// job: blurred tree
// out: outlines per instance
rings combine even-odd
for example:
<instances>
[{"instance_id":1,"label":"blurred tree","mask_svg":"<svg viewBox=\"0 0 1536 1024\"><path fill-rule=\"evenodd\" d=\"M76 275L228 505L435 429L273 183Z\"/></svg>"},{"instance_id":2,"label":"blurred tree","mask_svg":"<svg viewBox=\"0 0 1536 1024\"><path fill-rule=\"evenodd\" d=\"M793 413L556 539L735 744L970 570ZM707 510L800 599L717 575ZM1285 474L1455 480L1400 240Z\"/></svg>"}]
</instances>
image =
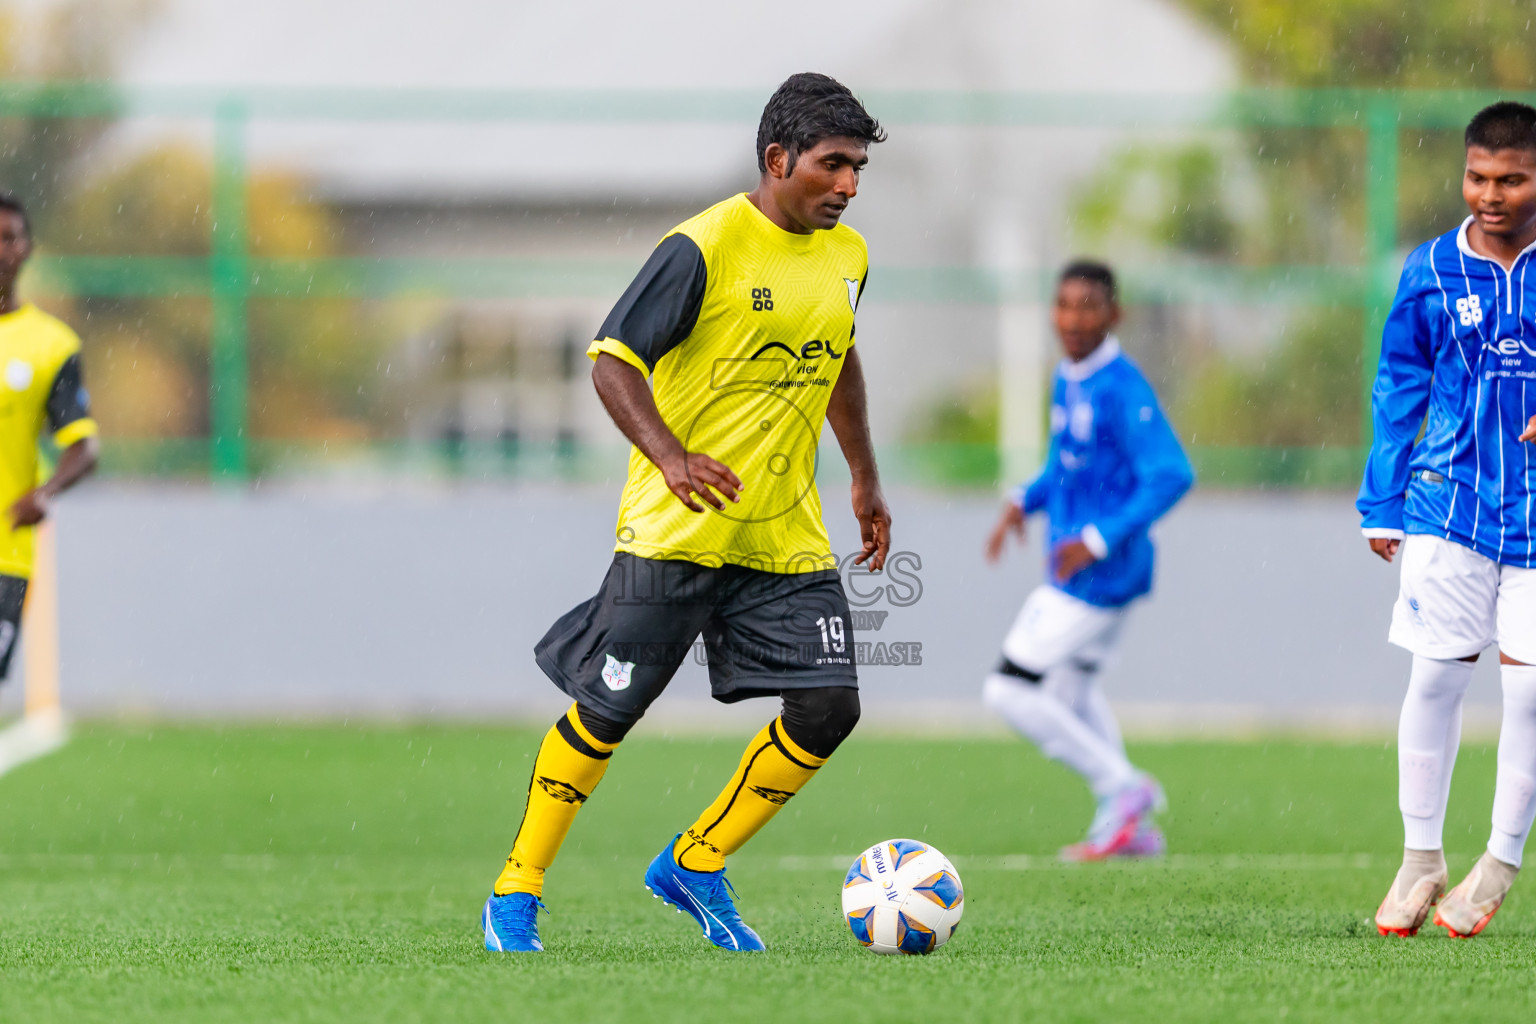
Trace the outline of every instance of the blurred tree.
<instances>
[{"instance_id":1,"label":"blurred tree","mask_svg":"<svg viewBox=\"0 0 1536 1024\"><path fill-rule=\"evenodd\" d=\"M1185 397L1179 404L1180 428L1200 444L1233 447L1308 447L1358 435L1358 400L1342 403L1339 396L1359 391L1361 314L1357 308L1324 308L1301 315L1289 326L1281 343L1255 363L1236 364L1219 360L1208 361L1196 370L1181 392Z\"/></svg>"},{"instance_id":2,"label":"blurred tree","mask_svg":"<svg viewBox=\"0 0 1536 1024\"><path fill-rule=\"evenodd\" d=\"M919 479L949 485L991 487L998 484L1001 462L997 448L999 432L999 399L995 380L990 376L963 383L954 389L940 393L910 419L903 433L909 465L905 468Z\"/></svg>"},{"instance_id":3,"label":"blurred tree","mask_svg":"<svg viewBox=\"0 0 1536 1024\"><path fill-rule=\"evenodd\" d=\"M1536 7L1528 0L1463 0L1457 3L1408 3L1366 0L1181 0L1184 6L1232 41L1246 76L1256 84L1313 87L1529 90L1536 61ZM1409 246L1440 232L1463 216L1459 192L1461 145L1459 132L1411 133L1401 139L1400 239ZM1284 166L1293 194L1304 191L1314 200L1338 193L1339 183L1357 181L1364 147L1357 131L1329 132L1326 145L1320 145L1316 132L1257 132L1259 142L1271 167ZM1348 219L1358 226L1361 213L1357 189L1348 189L1356 197L1345 206ZM1358 247L1358 228L1336 241Z\"/></svg>"},{"instance_id":4,"label":"blurred tree","mask_svg":"<svg viewBox=\"0 0 1536 1024\"><path fill-rule=\"evenodd\" d=\"M1074 207L1074 229L1090 247L1147 260L1278 265L1359 264L1364 246L1364 133L1356 129L1259 127L1205 141L1162 148L1139 146L1122 153L1086 186ZM1179 0L1184 7L1230 40L1246 79L1260 86L1390 88L1528 89L1536 59L1536 6L1528 0L1468 0L1455 4L1409 4L1380 0ZM1362 378L1359 311L1314 307L1288 317L1274 347L1261 358L1247 360L1211 353L1189 368L1175 415L1204 444L1302 446L1360 444ZM1450 228L1464 216L1459 187L1462 159L1460 132L1410 132L1399 136L1398 242L1405 248Z\"/></svg>"},{"instance_id":5,"label":"blurred tree","mask_svg":"<svg viewBox=\"0 0 1536 1024\"><path fill-rule=\"evenodd\" d=\"M1238 245L1238 227L1230 210L1228 160L1209 144L1195 143L1177 148L1138 146L1124 152L1084 190L1074 212L1078 230L1100 241L1112 237L1123 246L1169 248L1192 256L1228 259Z\"/></svg>"},{"instance_id":6,"label":"blurred tree","mask_svg":"<svg viewBox=\"0 0 1536 1024\"><path fill-rule=\"evenodd\" d=\"M108 140L112 119L0 117L0 188L16 192L28 205L41 252L49 254L204 258L210 251L211 170L204 153L174 144L123 158ZM207 436L210 302L203 294L121 297L73 295L69 282L32 277L27 286L84 335L92 390L105 430L118 438L198 438ZM267 438L348 439L370 434L369 419L383 414L372 401L378 353L368 340L377 336L355 301L303 298L253 300L250 305L250 409L252 434ZM157 11L160 0L64 0L46 5L0 3L0 84L88 80L108 89L126 43ZM290 176L258 172L249 180L248 235L253 256L317 257L334 254L337 229L330 211L307 195L303 182Z\"/></svg>"},{"instance_id":7,"label":"blurred tree","mask_svg":"<svg viewBox=\"0 0 1536 1024\"><path fill-rule=\"evenodd\" d=\"M999 406L994 381L989 377L971 382L951 392L939 395L910 421L904 435L907 442L961 445L995 444L999 428Z\"/></svg>"},{"instance_id":8,"label":"blurred tree","mask_svg":"<svg viewBox=\"0 0 1536 1024\"><path fill-rule=\"evenodd\" d=\"M1312 87L1481 88L1528 89L1536 53L1532 4L1527 0L1459 0L1455 3L1404 3L1398 0L1181 0L1182 4L1232 41L1250 78L1260 84Z\"/></svg>"},{"instance_id":9,"label":"blurred tree","mask_svg":"<svg viewBox=\"0 0 1536 1024\"><path fill-rule=\"evenodd\" d=\"M48 254L207 257L210 247L211 173L204 154L174 145L123 158L108 141L112 119L0 117L0 189L17 192L31 210L40 251ZM209 300L200 294L139 297L73 296L69 282L32 277L28 287L85 336L90 382L106 431L120 438L202 438L208 431ZM257 437L327 439L367 435L377 355L367 339L375 336L355 302L298 298L253 300L250 307L251 427ZM159 8L159 0L64 0L44 5L0 2L0 84L90 81L108 89L126 45ZM321 256L334 253L337 232L330 211L307 196L302 181L268 172L252 176L247 199L251 251L258 256Z\"/></svg>"},{"instance_id":10,"label":"blurred tree","mask_svg":"<svg viewBox=\"0 0 1536 1024\"><path fill-rule=\"evenodd\" d=\"M352 300L301 298L253 300L250 307L251 425L255 437L331 440L367 436L377 352L369 339L377 336ZM209 300L200 296L84 297L74 300L74 316L90 334L89 370L105 430L133 437L201 437L208 431ZM211 169L204 154L186 147L165 147L78 179L62 198L40 242L47 251L73 254L206 257L210 250ZM259 257L332 256L338 232L327 207L310 199L301 180L281 174L257 173L251 178L247 200L248 232L252 254Z\"/></svg>"},{"instance_id":11,"label":"blurred tree","mask_svg":"<svg viewBox=\"0 0 1536 1024\"><path fill-rule=\"evenodd\" d=\"M0 88L7 82L110 81L125 45L159 5L154 0L65 0L50 5L0 3ZM0 117L0 188L21 195L38 222L46 223L56 197L65 189L76 157L90 149L113 124L105 119L21 117Z\"/></svg>"}]
</instances>

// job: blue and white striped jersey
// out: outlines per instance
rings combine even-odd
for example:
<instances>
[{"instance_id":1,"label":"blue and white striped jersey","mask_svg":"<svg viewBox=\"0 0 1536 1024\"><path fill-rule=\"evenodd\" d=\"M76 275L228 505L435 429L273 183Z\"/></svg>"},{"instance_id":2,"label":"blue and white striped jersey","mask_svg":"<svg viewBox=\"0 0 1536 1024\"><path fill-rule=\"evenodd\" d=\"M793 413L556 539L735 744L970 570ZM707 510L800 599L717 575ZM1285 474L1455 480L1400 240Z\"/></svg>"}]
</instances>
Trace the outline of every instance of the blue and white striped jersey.
<instances>
[{"instance_id":1,"label":"blue and white striped jersey","mask_svg":"<svg viewBox=\"0 0 1536 1024\"><path fill-rule=\"evenodd\" d=\"M1080 537L1100 560L1058 583L1050 566L1051 583L1068 594L1099 607L1120 607L1151 590L1154 553L1148 530L1192 487L1194 476L1190 465L1147 380L1111 336L1080 363L1060 362L1053 383L1050 446L1044 467L1033 481L1013 492L1014 501L1026 514L1044 510L1049 520L1049 552L1065 539Z\"/></svg>"},{"instance_id":2,"label":"blue and white striped jersey","mask_svg":"<svg viewBox=\"0 0 1536 1024\"><path fill-rule=\"evenodd\" d=\"M1439 536L1472 549L1499 563L1524 567L1536 565L1533 528L1533 445L1516 440L1536 410L1536 277L1527 278L1536 244L1523 251L1510 269L1474 252L1466 240L1470 217L1459 228L1422 245L1408 256L1384 331L1379 366L1372 391L1373 441L1357 502L1367 537L1400 537L1407 533Z\"/></svg>"}]
</instances>

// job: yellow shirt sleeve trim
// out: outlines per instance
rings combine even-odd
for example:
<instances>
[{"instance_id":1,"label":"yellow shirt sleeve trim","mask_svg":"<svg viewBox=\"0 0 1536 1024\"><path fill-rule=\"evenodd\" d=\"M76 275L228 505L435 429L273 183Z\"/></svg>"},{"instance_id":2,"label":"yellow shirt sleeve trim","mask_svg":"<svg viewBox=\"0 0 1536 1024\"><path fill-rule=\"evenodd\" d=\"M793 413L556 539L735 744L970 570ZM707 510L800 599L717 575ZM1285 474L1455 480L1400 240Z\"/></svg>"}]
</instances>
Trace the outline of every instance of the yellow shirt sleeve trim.
<instances>
[{"instance_id":1,"label":"yellow shirt sleeve trim","mask_svg":"<svg viewBox=\"0 0 1536 1024\"><path fill-rule=\"evenodd\" d=\"M651 374L651 368L623 342L612 338L603 338L592 342L588 349L586 354L595 361L599 354L606 353L616 357L640 370L645 377L649 378Z\"/></svg>"},{"instance_id":2,"label":"yellow shirt sleeve trim","mask_svg":"<svg viewBox=\"0 0 1536 1024\"><path fill-rule=\"evenodd\" d=\"M82 418L67 424L54 434L54 442L62 448L69 446L85 438L97 435L99 429L97 423L91 418Z\"/></svg>"}]
</instances>

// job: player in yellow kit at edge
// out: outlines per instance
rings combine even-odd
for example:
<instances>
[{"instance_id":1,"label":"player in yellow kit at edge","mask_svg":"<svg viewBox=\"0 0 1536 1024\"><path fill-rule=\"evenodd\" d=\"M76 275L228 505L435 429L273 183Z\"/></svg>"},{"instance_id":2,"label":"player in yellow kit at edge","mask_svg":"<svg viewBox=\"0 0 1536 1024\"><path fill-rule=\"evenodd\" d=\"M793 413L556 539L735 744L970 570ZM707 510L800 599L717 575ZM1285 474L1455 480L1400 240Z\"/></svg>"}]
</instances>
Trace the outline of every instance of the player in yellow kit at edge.
<instances>
[{"instance_id":1,"label":"player in yellow kit at edge","mask_svg":"<svg viewBox=\"0 0 1536 1024\"><path fill-rule=\"evenodd\" d=\"M51 499L94 469L97 458L97 425L90 417L88 397L82 382L79 339L67 325L32 305L18 303L16 281L32 250L30 223L21 201L0 192L0 508L7 509L6 522L0 522L0 681L6 676L16 644L27 586L32 570L35 526L46 518ZM38 436L46 426L62 452L56 469L46 482L38 483Z\"/></svg>"},{"instance_id":2,"label":"player in yellow kit at edge","mask_svg":"<svg viewBox=\"0 0 1536 1024\"><path fill-rule=\"evenodd\" d=\"M575 702L541 742L514 846L481 914L489 951L541 951L536 921L545 875L582 804L591 796L623 738L665 688L702 631L713 697L726 703L756 696L782 696L782 712L754 737L723 791L692 825L666 842L644 876L651 893L695 917L709 941L727 950L763 950L763 941L738 915L724 876L725 858L752 837L821 767L858 721L859 705L848 604L825 529L814 478L821 423L830 422L852 474L852 502L864 542L855 562L882 569L890 543L890 522L870 441L854 318L869 266L863 237L838 221L857 190L869 147L885 134L848 89L826 76L804 73L789 78L766 104L757 135L760 183L681 224L663 239L605 321L590 349L595 387L616 424L634 445L617 523L615 558L596 596L559 618L536 647L537 664Z\"/></svg>"}]
</instances>

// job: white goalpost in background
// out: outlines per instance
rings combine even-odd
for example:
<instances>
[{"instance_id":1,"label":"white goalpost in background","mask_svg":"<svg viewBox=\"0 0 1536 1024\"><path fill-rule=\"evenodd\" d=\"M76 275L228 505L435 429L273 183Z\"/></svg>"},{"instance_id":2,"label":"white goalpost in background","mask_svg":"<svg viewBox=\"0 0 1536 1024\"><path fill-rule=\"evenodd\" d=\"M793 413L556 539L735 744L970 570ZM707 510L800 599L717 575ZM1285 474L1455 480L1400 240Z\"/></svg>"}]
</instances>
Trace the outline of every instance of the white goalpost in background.
<instances>
[{"instance_id":1,"label":"white goalpost in background","mask_svg":"<svg viewBox=\"0 0 1536 1024\"><path fill-rule=\"evenodd\" d=\"M24 639L22 672L24 711L19 720L0 731L0 774L56 750L67 741L68 731L60 700L59 671L59 628L56 549L53 524L50 520L39 527L35 540L34 571L28 588L19 641Z\"/></svg>"}]
</instances>

